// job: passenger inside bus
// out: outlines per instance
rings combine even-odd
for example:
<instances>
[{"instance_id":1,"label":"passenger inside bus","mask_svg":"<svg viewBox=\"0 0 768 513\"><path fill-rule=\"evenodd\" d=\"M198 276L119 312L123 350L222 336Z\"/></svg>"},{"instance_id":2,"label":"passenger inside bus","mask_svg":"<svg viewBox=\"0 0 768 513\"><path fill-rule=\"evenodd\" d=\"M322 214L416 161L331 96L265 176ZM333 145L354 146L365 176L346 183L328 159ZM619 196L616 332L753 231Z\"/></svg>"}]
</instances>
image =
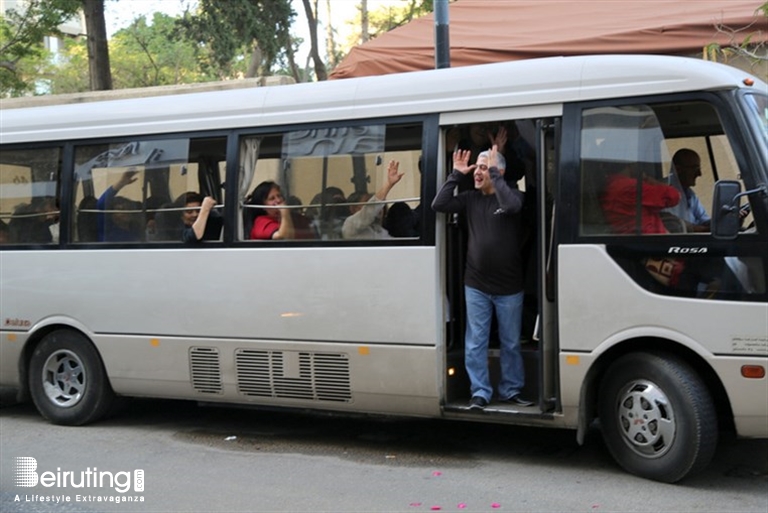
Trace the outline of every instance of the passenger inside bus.
<instances>
[{"instance_id":1,"label":"passenger inside bus","mask_svg":"<svg viewBox=\"0 0 768 513\"><path fill-rule=\"evenodd\" d=\"M247 204L256 206L257 208L245 209L254 211L250 214L254 217L250 233L250 239L255 240L292 239L311 239L316 238L315 233L308 219L304 215L280 206L287 206L279 185L272 181L264 181L257 186L249 196ZM264 207L269 206L274 208Z\"/></svg>"},{"instance_id":2,"label":"passenger inside bus","mask_svg":"<svg viewBox=\"0 0 768 513\"><path fill-rule=\"evenodd\" d=\"M117 196L120 190L136 181L138 172L134 170L128 170L123 173L116 184L109 186L97 201L97 210L106 211L97 217L98 237L100 242L136 242L141 240L144 229L141 225L141 219L136 213L140 212L142 206L138 203L122 196Z\"/></svg>"},{"instance_id":3,"label":"passenger inside bus","mask_svg":"<svg viewBox=\"0 0 768 513\"><path fill-rule=\"evenodd\" d=\"M6 223L0 219L0 244L6 244L10 243L10 235L7 223Z\"/></svg>"},{"instance_id":4,"label":"passenger inside bus","mask_svg":"<svg viewBox=\"0 0 768 513\"><path fill-rule=\"evenodd\" d=\"M55 198L49 196L33 197L31 202L18 205L13 213L8 226L10 240L14 243L41 243L48 244L54 241L50 227L58 222L59 215Z\"/></svg>"},{"instance_id":5,"label":"passenger inside bus","mask_svg":"<svg viewBox=\"0 0 768 513\"><path fill-rule=\"evenodd\" d=\"M323 191L317 194L312 198L311 205L306 210L306 214L310 221L316 234L323 240L333 240L342 238L341 232L343 223L349 213L347 207L340 205L346 202L344 193L340 188L333 186L329 186Z\"/></svg>"},{"instance_id":6,"label":"passenger inside bus","mask_svg":"<svg viewBox=\"0 0 768 513\"><path fill-rule=\"evenodd\" d=\"M98 232L98 218L99 214L96 213L98 199L91 195L83 197L77 208L77 232L78 242L95 242L99 239Z\"/></svg>"},{"instance_id":7,"label":"passenger inside bus","mask_svg":"<svg viewBox=\"0 0 768 513\"><path fill-rule=\"evenodd\" d=\"M159 234L157 224L157 216L160 210L163 206L165 202L164 198L154 195L147 198L145 202L146 212L146 225L145 229L146 233L146 239L149 241L154 241L159 240Z\"/></svg>"},{"instance_id":8,"label":"passenger inside bus","mask_svg":"<svg viewBox=\"0 0 768 513\"><path fill-rule=\"evenodd\" d=\"M421 226L422 208L421 203L412 209L406 202L400 201L390 206L387 210L384 226L392 237L419 237L421 233ZM421 180L422 170L422 159L420 156L418 162L419 177Z\"/></svg>"},{"instance_id":9,"label":"passenger inside bus","mask_svg":"<svg viewBox=\"0 0 768 513\"><path fill-rule=\"evenodd\" d=\"M637 234L636 220L638 189L638 180L642 180L640 233L647 234L661 234L669 232L663 221L661 213L663 209L677 205L680 199L680 194L674 187L655 179L639 170L634 163L613 163L614 170L609 172L601 201L606 220L616 234Z\"/></svg>"},{"instance_id":10,"label":"passenger inside bus","mask_svg":"<svg viewBox=\"0 0 768 513\"><path fill-rule=\"evenodd\" d=\"M392 160L388 165L386 179L374 195L359 192L353 193L347 201L353 204L349 206L351 215L345 219L342 228L342 235L344 239L364 239L371 240L392 238L391 234L381 225L385 214L385 201L390 191L402 178L405 174L399 172L399 162ZM367 203L362 205L357 203Z\"/></svg>"},{"instance_id":11,"label":"passenger inside bus","mask_svg":"<svg viewBox=\"0 0 768 513\"><path fill-rule=\"evenodd\" d=\"M214 208L216 204L216 200L209 196L204 197L196 192L190 191L183 194L177 199L176 204L184 206L185 210L182 211L181 216L182 227L181 232L181 240L186 243L196 243L205 240L219 240L222 227L222 218Z\"/></svg>"},{"instance_id":12,"label":"passenger inside bus","mask_svg":"<svg viewBox=\"0 0 768 513\"><path fill-rule=\"evenodd\" d=\"M677 189L681 198L677 205L665 210L683 221L685 225L686 232L710 232L710 218L693 189L697 178L701 176L701 161L699 156L695 151L688 148L684 148L677 151L672 158L672 169L667 179L669 184Z\"/></svg>"}]
</instances>

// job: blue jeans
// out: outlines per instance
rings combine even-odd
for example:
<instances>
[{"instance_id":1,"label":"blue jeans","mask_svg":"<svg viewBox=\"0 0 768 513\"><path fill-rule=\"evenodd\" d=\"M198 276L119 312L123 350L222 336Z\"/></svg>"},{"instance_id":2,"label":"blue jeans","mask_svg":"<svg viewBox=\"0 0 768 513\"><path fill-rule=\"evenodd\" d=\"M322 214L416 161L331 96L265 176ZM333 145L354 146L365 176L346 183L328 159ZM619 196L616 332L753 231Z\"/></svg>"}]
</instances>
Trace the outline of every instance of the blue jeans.
<instances>
[{"instance_id":1,"label":"blue jeans","mask_svg":"<svg viewBox=\"0 0 768 513\"><path fill-rule=\"evenodd\" d=\"M472 397L480 396L490 402L493 390L490 380L488 364L488 349L492 316L495 309L501 346L500 355L501 379L498 385L499 398L506 399L519 394L524 384L524 369L520 346L520 339L523 299L523 292L511 295L491 295L465 285L465 294L467 321L465 340L465 365L470 381Z\"/></svg>"}]
</instances>

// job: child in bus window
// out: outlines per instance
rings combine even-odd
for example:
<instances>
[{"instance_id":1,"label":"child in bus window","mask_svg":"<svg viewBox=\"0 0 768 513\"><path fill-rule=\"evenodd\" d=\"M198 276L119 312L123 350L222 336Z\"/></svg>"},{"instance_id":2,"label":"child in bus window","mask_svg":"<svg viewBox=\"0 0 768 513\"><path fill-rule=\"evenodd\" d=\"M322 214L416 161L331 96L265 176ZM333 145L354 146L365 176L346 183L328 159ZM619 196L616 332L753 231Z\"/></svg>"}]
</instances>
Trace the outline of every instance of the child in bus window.
<instances>
[{"instance_id":1,"label":"child in bus window","mask_svg":"<svg viewBox=\"0 0 768 513\"><path fill-rule=\"evenodd\" d=\"M182 232L182 241L188 243L193 243L205 240L219 240L222 224L221 216L214 209L216 202L212 197L208 196L204 197L196 192L186 192L176 204L183 204L186 209L182 213L181 218L184 226Z\"/></svg>"}]
</instances>

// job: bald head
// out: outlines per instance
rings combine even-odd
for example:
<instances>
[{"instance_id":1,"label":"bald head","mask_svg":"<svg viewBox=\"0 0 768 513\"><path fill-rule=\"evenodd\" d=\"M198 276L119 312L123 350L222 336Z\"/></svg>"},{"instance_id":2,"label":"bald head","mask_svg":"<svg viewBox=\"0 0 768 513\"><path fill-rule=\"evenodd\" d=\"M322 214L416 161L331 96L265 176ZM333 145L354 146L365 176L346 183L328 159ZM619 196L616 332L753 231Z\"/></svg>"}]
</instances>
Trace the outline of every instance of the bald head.
<instances>
[{"instance_id":1,"label":"bald head","mask_svg":"<svg viewBox=\"0 0 768 513\"><path fill-rule=\"evenodd\" d=\"M701 175L701 165L700 158L696 152L690 149L684 148L677 151L674 155L672 161L675 171L681 185L685 188L689 188L694 186L697 178Z\"/></svg>"}]
</instances>

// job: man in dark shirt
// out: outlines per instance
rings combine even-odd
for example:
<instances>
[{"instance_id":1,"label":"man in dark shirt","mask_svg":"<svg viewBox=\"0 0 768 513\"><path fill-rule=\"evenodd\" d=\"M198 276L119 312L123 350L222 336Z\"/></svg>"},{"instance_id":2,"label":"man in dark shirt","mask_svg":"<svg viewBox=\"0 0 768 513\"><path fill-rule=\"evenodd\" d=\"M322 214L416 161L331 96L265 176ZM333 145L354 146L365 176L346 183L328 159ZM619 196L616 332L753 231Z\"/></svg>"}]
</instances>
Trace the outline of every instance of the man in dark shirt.
<instances>
[{"instance_id":1,"label":"man in dark shirt","mask_svg":"<svg viewBox=\"0 0 768 513\"><path fill-rule=\"evenodd\" d=\"M475 165L468 165L471 152L467 150L456 150L453 155L454 169L432 203L432 207L436 212L452 213L465 212L469 229L467 263L464 277L467 320L465 339L465 365L470 379L471 409L482 409L490 402L493 392L488 369L488 348L492 316L495 309L499 329L501 378L497 388L500 401L522 406L530 406L534 404L522 398L520 393L524 384L524 370L520 346L520 337L523 291L522 265L519 245L521 232L520 213L523 203L523 194L504 180L505 163L495 144L490 151L481 152ZM464 176L473 173L474 189L454 195L454 191Z\"/></svg>"}]
</instances>

